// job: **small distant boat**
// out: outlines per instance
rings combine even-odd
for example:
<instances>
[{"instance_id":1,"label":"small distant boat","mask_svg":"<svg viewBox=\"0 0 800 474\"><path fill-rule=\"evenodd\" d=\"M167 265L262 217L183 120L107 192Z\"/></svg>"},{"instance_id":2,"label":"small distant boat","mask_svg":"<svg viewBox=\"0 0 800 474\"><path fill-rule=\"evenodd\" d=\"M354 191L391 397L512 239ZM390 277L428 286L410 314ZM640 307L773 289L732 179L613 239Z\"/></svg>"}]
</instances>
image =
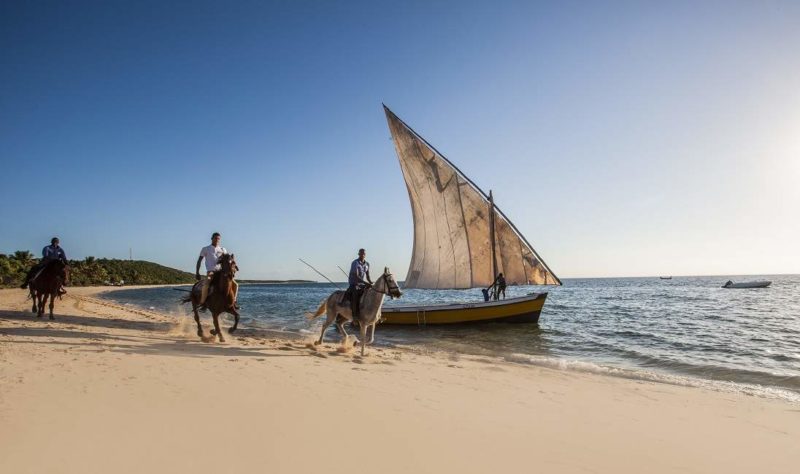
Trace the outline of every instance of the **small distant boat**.
<instances>
[{"instance_id":1,"label":"small distant boat","mask_svg":"<svg viewBox=\"0 0 800 474\"><path fill-rule=\"evenodd\" d=\"M745 282L735 283L729 280L721 288L731 289L754 288L765 288L771 285L772 281L759 281Z\"/></svg>"},{"instance_id":2,"label":"small distant boat","mask_svg":"<svg viewBox=\"0 0 800 474\"><path fill-rule=\"evenodd\" d=\"M660 279L663 280L671 280L672 278L672 276L661 276Z\"/></svg>"}]
</instances>

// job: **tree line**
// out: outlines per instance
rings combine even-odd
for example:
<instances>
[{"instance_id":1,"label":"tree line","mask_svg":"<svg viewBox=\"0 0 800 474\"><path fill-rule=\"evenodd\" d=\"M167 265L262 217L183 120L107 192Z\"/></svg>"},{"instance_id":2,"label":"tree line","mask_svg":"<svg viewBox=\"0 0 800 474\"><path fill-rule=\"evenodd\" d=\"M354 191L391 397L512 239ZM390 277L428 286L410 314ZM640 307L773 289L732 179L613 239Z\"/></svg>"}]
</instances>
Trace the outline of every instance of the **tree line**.
<instances>
[{"instance_id":1,"label":"tree line","mask_svg":"<svg viewBox=\"0 0 800 474\"><path fill-rule=\"evenodd\" d=\"M80 260L69 260L70 269L69 286L115 285L123 283L127 285L171 284L194 283L194 278L193 274L146 261L110 259L90 257ZM21 285L27 271L39 261L30 251L17 251L10 255L0 254L0 286L7 287L12 287Z\"/></svg>"}]
</instances>

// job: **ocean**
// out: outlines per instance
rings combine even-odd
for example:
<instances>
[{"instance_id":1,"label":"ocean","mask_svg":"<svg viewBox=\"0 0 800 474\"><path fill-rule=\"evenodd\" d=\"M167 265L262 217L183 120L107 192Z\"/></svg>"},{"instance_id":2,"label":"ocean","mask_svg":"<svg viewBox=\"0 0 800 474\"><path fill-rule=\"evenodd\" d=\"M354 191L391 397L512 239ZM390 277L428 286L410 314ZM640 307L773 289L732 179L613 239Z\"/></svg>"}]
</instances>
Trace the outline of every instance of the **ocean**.
<instances>
[{"instance_id":1,"label":"ocean","mask_svg":"<svg viewBox=\"0 0 800 474\"><path fill-rule=\"evenodd\" d=\"M507 288L508 298L545 290L549 294L538 324L485 324L477 326L377 327L376 336L378 344L414 347L418 349L497 357L513 362L596 373L800 401L800 275L751 275L743 276L676 277L668 281L656 278L620 278L564 279L562 287L515 286ZM330 284L252 284L239 287L243 327L274 329L317 336L322 320L309 323L305 318L335 287ZM113 291L105 296L119 302L173 314L176 318L191 317L189 308L178 303L182 293L164 287ZM387 300L385 305L482 301L479 289L467 290L406 290L400 300ZM721 289L727 279L735 281L766 279L773 282L771 287L762 289ZM325 340L336 341L340 336L331 328Z\"/></svg>"}]
</instances>

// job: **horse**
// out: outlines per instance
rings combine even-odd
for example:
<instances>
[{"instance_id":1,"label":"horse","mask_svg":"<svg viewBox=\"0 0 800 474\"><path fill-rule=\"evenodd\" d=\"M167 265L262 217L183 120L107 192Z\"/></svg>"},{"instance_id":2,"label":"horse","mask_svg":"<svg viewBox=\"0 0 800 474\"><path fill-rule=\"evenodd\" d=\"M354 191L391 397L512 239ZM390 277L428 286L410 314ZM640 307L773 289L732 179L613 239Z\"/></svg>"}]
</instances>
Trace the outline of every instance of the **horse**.
<instances>
[{"instance_id":1,"label":"horse","mask_svg":"<svg viewBox=\"0 0 800 474\"><path fill-rule=\"evenodd\" d=\"M361 338L361 355L364 355L365 345L374 342L375 327L380 319L384 296L389 296L393 299L402 297L402 293L395 279L387 267L373 285L365 290L360 301L360 308L358 320ZM329 297L322 301L315 313L309 315L309 319L314 320L325 312L327 317L323 325L319 339L315 341L315 345L322 344L325 332L333 322L347 340L348 335L342 324L353 319L349 298L343 305L341 302L345 292L340 290L332 293ZM370 341L366 339L367 329L371 329Z\"/></svg>"},{"instance_id":2,"label":"horse","mask_svg":"<svg viewBox=\"0 0 800 474\"><path fill-rule=\"evenodd\" d=\"M69 268L66 263L61 260L53 260L48 263L28 285L30 297L33 301L32 312L37 313L37 317L42 317L49 296L49 319L54 320L53 310L55 298L60 296L59 292L61 288L66 282L68 278Z\"/></svg>"},{"instance_id":3,"label":"horse","mask_svg":"<svg viewBox=\"0 0 800 474\"><path fill-rule=\"evenodd\" d=\"M209 292L204 306L212 313L214 328L210 332L212 336L206 338L201 324L198 309L200 305L201 291L201 282L195 283L189 295L181 301L185 303L191 302L197 327L197 335L205 342L211 342L216 335L220 342L225 342L219 323L219 315L225 312L232 314L235 318L234 325L228 330L231 334L237 330L239 322L239 313L235 310L234 279L235 273L239 270L233 254L223 254L219 260L220 270L215 271L209 286Z\"/></svg>"}]
</instances>

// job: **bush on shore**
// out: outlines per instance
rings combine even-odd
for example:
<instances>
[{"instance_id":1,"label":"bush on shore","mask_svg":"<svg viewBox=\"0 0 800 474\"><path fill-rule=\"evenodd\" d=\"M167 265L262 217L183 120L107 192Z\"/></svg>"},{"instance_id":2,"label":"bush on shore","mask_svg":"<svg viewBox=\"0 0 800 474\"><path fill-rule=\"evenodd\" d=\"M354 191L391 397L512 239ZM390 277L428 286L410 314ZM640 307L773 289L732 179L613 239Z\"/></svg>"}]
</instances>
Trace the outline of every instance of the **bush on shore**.
<instances>
[{"instance_id":1,"label":"bush on shore","mask_svg":"<svg viewBox=\"0 0 800 474\"><path fill-rule=\"evenodd\" d=\"M195 282L193 274L146 261L110 259L98 259L94 257L88 257L82 260L69 260L70 270L69 286L87 286L117 284L123 283L127 285L165 284L182 284ZM0 287L15 287L21 284L28 270L39 261L28 251L17 251L10 255L0 254Z\"/></svg>"}]
</instances>

